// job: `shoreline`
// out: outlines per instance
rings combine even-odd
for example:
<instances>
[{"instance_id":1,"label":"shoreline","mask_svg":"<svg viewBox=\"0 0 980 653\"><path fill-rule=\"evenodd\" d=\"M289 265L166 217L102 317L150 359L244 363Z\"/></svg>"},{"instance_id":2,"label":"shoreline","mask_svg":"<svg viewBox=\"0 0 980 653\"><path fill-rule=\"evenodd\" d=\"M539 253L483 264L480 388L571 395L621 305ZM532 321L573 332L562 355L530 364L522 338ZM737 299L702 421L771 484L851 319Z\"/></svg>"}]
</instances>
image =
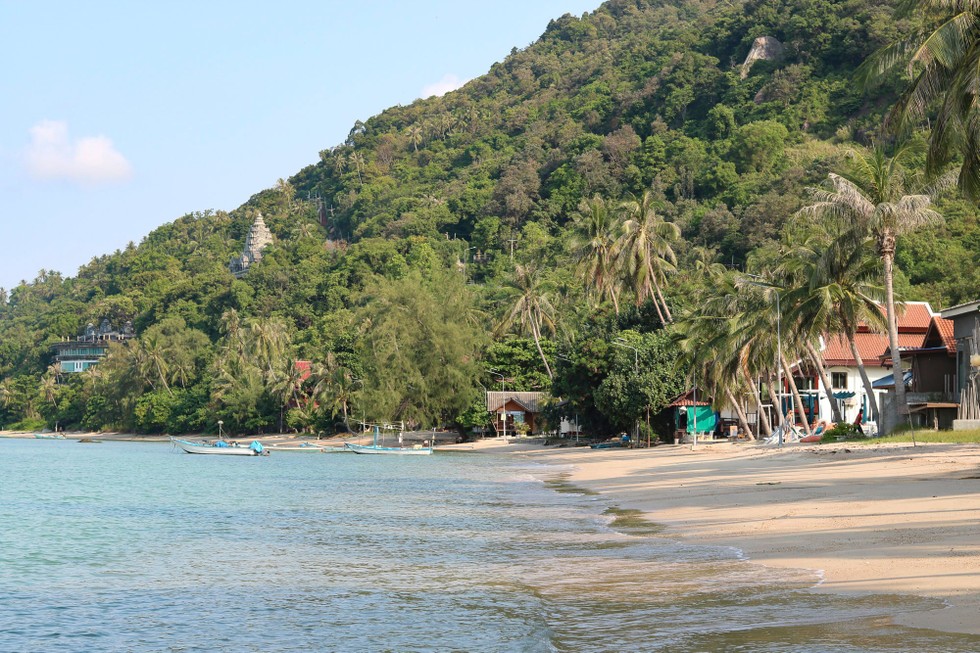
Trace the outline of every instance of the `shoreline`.
<instances>
[{"instance_id":1,"label":"shoreline","mask_svg":"<svg viewBox=\"0 0 980 653\"><path fill-rule=\"evenodd\" d=\"M659 536L738 549L752 563L775 568L809 569L818 572L822 579L811 591L836 594L902 594L942 599L946 608L893 616L896 625L955 633L980 634L980 498L980 444L789 446L779 449L750 444L721 443L697 447L664 445L650 449L601 450L504 445L474 446L475 451L519 453L542 463L566 466L568 483L602 494L624 508L640 510L647 519L666 528Z\"/></svg>"},{"instance_id":2,"label":"shoreline","mask_svg":"<svg viewBox=\"0 0 980 653\"><path fill-rule=\"evenodd\" d=\"M600 449L546 446L534 440L489 440L436 446L438 451L516 455L562 469L563 481L604 496L621 508L639 510L646 519L665 528L657 536L737 549L750 562L764 567L813 570L822 578L810 591L831 594L895 594L935 598L944 601L946 608L892 616L896 625L980 636L980 490L980 444L954 444L788 445L781 449L750 443L714 443L697 447L664 445L648 449ZM134 436L127 433L65 433L66 438L111 441L168 442L168 436ZM313 439L286 434L260 436L264 444ZM2 431L0 437L33 439L33 434ZM328 445L333 437L318 441Z\"/></svg>"}]
</instances>

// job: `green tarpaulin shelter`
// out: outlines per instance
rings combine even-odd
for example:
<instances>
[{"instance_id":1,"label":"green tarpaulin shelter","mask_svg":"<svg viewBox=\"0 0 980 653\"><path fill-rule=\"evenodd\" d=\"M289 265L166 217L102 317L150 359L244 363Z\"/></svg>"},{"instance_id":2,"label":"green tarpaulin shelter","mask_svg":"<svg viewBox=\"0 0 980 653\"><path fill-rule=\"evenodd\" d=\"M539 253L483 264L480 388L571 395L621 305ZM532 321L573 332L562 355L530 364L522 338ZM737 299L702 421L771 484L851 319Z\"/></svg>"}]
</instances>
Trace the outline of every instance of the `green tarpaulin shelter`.
<instances>
[{"instance_id":1,"label":"green tarpaulin shelter","mask_svg":"<svg viewBox=\"0 0 980 653\"><path fill-rule=\"evenodd\" d=\"M691 433L695 432L695 426L697 433L702 433L713 432L717 425L717 421L715 411L709 406L687 406L687 432Z\"/></svg>"}]
</instances>

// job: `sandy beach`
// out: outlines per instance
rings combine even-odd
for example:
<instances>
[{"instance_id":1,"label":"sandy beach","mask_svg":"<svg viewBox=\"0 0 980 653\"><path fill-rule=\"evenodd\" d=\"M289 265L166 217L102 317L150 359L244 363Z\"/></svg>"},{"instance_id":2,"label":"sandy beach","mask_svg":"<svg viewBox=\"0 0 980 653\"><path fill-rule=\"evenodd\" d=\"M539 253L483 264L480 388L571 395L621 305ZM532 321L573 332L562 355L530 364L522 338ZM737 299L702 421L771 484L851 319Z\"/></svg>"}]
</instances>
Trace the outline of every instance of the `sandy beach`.
<instances>
[{"instance_id":1,"label":"sandy beach","mask_svg":"<svg viewBox=\"0 0 980 653\"><path fill-rule=\"evenodd\" d=\"M664 446L648 449L538 448L489 442L472 448L485 451L515 451L545 463L570 466L568 482L609 496L622 508L641 509L649 519L666 527L665 535L700 543L735 546L756 563L770 566L819 570L824 580L816 590L837 593L851 592L922 595L944 599L949 608L896 618L903 625L980 635L980 445L789 446L778 449L749 444L717 444L690 446Z\"/></svg>"}]
</instances>

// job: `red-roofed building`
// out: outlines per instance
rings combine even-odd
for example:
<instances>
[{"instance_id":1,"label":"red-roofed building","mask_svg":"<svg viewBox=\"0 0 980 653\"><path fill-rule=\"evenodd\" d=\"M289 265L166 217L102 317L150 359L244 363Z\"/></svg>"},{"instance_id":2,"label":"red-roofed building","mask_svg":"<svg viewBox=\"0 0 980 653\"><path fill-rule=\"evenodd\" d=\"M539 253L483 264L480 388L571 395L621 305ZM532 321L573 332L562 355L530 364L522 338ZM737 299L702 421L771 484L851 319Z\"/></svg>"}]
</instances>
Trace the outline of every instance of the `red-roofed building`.
<instances>
[{"instance_id":1,"label":"red-roofed building","mask_svg":"<svg viewBox=\"0 0 980 653\"><path fill-rule=\"evenodd\" d=\"M832 391L840 403L845 420L850 421L862 410L867 422L872 419L865 389L859 371L858 364L847 339L841 336L825 337L822 353L833 386ZM907 302L897 315L899 345L903 354L921 348L931 329L941 329L935 337L939 337L947 330L947 325L933 326L936 316L928 302ZM861 323L855 336L855 346L862 361L867 375L872 382L891 373L891 360L888 354L889 340L886 332L874 333L867 324ZM819 417L827 420L831 414L826 392L818 378L815 390L810 390L808 394L816 394L819 401ZM875 398L880 409L886 392L875 390Z\"/></svg>"},{"instance_id":2,"label":"red-roofed building","mask_svg":"<svg viewBox=\"0 0 980 653\"><path fill-rule=\"evenodd\" d=\"M956 416L957 403L955 403L957 346L953 334L953 321L935 315L920 347L902 352L903 362L907 360L910 365L912 379L906 397L910 412L919 425L929 428L950 429ZM890 363L890 351L886 351L884 360Z\"/></svg>"}]
</instances>

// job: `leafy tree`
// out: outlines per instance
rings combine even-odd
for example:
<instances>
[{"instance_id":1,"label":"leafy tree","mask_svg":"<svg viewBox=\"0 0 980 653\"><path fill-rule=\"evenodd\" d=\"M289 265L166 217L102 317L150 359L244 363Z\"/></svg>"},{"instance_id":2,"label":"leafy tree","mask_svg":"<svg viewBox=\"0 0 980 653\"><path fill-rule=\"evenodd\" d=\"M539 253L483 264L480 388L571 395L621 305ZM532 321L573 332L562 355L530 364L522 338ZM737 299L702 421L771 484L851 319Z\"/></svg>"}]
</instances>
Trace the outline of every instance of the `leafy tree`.
<instances>
[{"instance_id":1,"label":"leafy tree","mask_svg":"<svg viewBox=\"0 0 980 653\"><path fill-rule=\"evenodd\" d=\"M366 291L357 317L363 329L360 352L365 365L364 408L367 415L377 420L403 420L414 425L431 426L450 421L465 410L479 393L476 381L480 375L479 353L487 337L472 294L458 274L444 271L427 280L414 272L389 283L374 283Z\"/></svg>"}]
</instances>

